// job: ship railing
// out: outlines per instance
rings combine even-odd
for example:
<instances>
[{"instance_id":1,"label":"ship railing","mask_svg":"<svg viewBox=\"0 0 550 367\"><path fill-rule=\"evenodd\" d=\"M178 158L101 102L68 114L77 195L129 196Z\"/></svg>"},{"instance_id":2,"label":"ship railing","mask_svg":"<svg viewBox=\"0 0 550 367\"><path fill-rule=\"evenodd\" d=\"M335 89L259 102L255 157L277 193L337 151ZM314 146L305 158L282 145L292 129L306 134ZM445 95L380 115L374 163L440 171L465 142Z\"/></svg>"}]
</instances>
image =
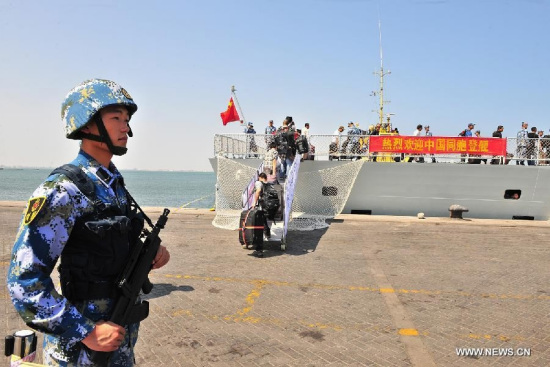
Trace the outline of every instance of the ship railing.
<instances>
[{"instance_id":1,"label":"ship railing","mask_svg":"<svg viewBox=\"0 0 550 367\"><path fill-rule=\"evenodd\" d=\"M436 161L442 163L474 163L513 164L520 163L538 165L550 165L550 138L530 139L506 138L507 144L507 156L499 155L477 154L454 154L450 153L428 154L386 153L372 152L369 148L369 135L341 135L336 139L335 135L317 135L308 136L309 148L307 158L317 160L344 160L365 159L378 162L420 161L429 162ZM274 140L274 135L254 134L243 134L216 134L214 141L214 154L223 156L227 158L263 158L268 149L269 143Z\"/></svg>"},{"instance_id":2,"label":"ship railing","mask_svg":"<svg viewBox=\"0 0 550 367\"><path fill-rule=\"evenodd\" d=\"M507 154L506 161L514 164L531 165L550 165L550 138L507 138Z\"/></svg>"},{"instance_id":3,"label":"ship railing","mask_svg":"<svg viewBox=\"0 0 550 367\"><path fill-rule=\"evenodd\" d=\"M263 157L267 151L267 143L265 139L273 135L268 136L257 134L246 134L216 134L214 141L214 152L215 156L221 155L227 158L252 158Z\"/></svg>"}]
</instances>

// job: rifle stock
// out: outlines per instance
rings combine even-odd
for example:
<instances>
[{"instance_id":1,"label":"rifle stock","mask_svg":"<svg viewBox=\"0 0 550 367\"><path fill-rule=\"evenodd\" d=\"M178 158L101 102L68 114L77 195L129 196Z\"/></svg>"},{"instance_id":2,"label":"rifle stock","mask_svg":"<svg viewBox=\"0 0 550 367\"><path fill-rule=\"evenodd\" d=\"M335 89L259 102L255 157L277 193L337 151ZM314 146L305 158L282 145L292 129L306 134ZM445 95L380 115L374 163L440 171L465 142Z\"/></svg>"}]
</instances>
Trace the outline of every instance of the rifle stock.
<instances>
[{"instance_id":1,"label":"rifle stock","mask_svg":"<svg viewBox=\"0 0 550 367\"><path fill-rule=\"evenodd\" d=\"M148 278L148 274L152 267L152 263L159 249L161 241L159 237L160 230L163 229L168 219L169 209L165 208L152 230L143 229L141 237L145 239L138 238L125 268L119 277L117 283L119 290L119 295L115 303L110 321L121 326L140 321L147 317L149 312L149 305L148 301L142 301L136 304L141 290L145 294L150 293L153 288L153 285ZM101 352L88 350L90 358L93 362L101 366L107 366L113 352Z\"/></svg>"}]
</instances>

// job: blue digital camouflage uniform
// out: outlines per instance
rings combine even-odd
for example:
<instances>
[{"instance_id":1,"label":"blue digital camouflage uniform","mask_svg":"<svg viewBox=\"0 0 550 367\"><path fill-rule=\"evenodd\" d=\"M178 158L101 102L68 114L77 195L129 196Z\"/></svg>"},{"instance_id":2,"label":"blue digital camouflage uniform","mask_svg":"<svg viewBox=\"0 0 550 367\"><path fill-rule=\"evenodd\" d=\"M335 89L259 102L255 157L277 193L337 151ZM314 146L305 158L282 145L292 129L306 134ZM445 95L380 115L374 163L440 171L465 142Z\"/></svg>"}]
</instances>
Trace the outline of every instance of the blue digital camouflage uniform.
<instances>
[{"instance_id":1,"label":"blue digital camouflage uniform","mask_svg":"<svg viewBox=\"0 0 550 367\"><path fill-rule=\"evenodd\" d=\"M265 129L265 134L267 135L271 135L276 133L276 129L277 130L275 126L267 126Z\"/></svg>"},{"instance_id":2,"label":"blue digital camouflage uniform","mask_svg":"<svg viewBox=\"0 0 550 367\"><path fill-rule=\"evenodd\" d=\"M348 143L346 149L348 154L351 153L356 153L359 149L358 142L359 144L359 137L361 134L361 130L353 125L352 126L348 128Z\"/></svg>"},{"instance_id":3,"label":"blue digital camouflage uniform","mask_svg":"<svg viewBox=\"0 0 550 367\"><path fill-rule=\"evenodd\" d=\"M80 129L87 124L94 115L101 109L110 105L125 105L131 115L136 112L137 107L132 98L126 90L116 83L108 80L100 79L92 79L84 82L71 90L62 105L61 116L65 126L65 134L67 138L78 140L82 138L79 135Z\"/></svg>"},{"instance_id":4,"label":"blue digital camouflage uniform","mask_svg":"<svg viewBox=\"0 0 550 367\"><path fill-rule=\"evenodd\" d=\"M114 303L112 299L102 299L72 304L57 291L50 276L58 259L66 244L77 218L92 211L93 207L89 199L64 175L54 174L36 189L28 203L15 241L12 260L8 273L8 289L16 309L28 325L35 329L45 333L43 355L45 364L56 366L94 366L89 360L81 342L93 329L95 321L106 320ZM112 162L108 170L85 152L80 151L76 159L71 163L80 167L94 181L96 197L104 203L124 208L128 205L124 189L115 179L122 177ZM125 339L120 348L113 353L110 366L133 366L134 360L133 347L137 340L139 324L133 324L126 328Z\"/></svg>"}]
</instances>

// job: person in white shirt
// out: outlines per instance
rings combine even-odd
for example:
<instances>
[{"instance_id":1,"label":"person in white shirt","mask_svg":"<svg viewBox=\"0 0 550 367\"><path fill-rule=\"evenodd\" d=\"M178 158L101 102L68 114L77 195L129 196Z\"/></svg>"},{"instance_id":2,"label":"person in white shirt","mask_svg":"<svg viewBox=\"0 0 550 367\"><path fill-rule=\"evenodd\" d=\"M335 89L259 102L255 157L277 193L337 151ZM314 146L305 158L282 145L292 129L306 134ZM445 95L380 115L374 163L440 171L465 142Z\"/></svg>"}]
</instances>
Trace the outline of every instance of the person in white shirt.
<instances>
[{"instance_id":1,"label":"person in white shirt","mask_svg":"<svg viewBox=\"0 0 550 367\"><path fill-rule=\"evenodd\" d=\"M420 123L419 125L417 125L416 129L413 133L413 136L420 136L420 135L422 131L423 127ZM416 162L420 163L424 163L424 158L421 156L417 156L415 159ZM409 158L409 162L411 162L412 158Z\"/></svg>"},{"instance_id":2,"label":"person in white shirt","mask_svg":"<svg viewBox=\"0 0 550 367\"><path fill-rule=\"evenodd\" d=\"M309 123L305 123L304 128L302 130L302 135L306 136L306 137L308 140L309 143L309 127L310 127Z\"/></svg>"},{"instance_id":3,"label":"person in white shirt","mask_svg":"<svg viewBox=\"0 0 550 367\"><path fill-rule=\"evenodd\" d=\"M344 130L344 126L340 126L333 134L332 143L334 143L338 144L340 141L340 137L342 134Z\"/></svg>"},{"instance_id":4,"label":"person in white shirt","mask_svg":"<svg viewBox=\"0 0 550 367\"><path fill-rule=\"evenodd\" d=\"M334 156L338 157L338 153L340 152L341 139L340 139L342 134L344 130L344 126L340 126L333 134L332 140L329 149L329 160L333 160L332 159L331 155Z\"/></svg>"},{"instance_id":5,"label":"person in white shirt","mask_svg":"<svg viewBox=\"0 0 550 367\"><path fill-rule=\"evenodd\" d=\"M309 150L308 155L308 159L313 160L314 158L315 151L315 147L312 143L310 137L309 131L310 125L309 123L305 123L302 132L302 136L303 134L306 138L308 143Z\"/></svg>"}]
</instances>

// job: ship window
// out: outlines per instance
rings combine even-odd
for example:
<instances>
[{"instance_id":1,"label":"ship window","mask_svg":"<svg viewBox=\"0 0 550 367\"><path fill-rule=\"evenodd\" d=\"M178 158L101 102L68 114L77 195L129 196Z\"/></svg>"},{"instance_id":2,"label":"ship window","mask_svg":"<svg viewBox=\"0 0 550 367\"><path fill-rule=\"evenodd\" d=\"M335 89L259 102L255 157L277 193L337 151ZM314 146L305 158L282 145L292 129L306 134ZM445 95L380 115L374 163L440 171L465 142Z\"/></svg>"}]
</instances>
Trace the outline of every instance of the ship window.
<instances>
[{"instance_id":1,"label":"ship window","mask_svg":"<svg viewBox=\"0 0 550 367\"><path fill-rule=\"evenodd\" d=\"M323 186L322 189L322 195L325 196L337 196L338 194L338 188L334 186Z\"/></svg>"},{"instance_id":2,"label":"ship window","mask_svg":"<svg viewBox=\"0 0 550 367\"><path fill-rule=\"evenodd\" d=\"M504 197L504 199L518 200L521 196L521 190L505 190Z\"/></svg>"},{"instance_id":3,"label":"ship window","mask_svg":"<svg viewBox=\"0 0 550 367\"><path fill-rule=\"evenodd\" d=\"M352 209L351 212L351 214L370 215L372 215L372 210L354 209Z\"/></svg>"},{"instance_id":4,"label":"ship window","mask_svg":"<svg viewBox=\"0 0 550 367\"><path fill-rule=\"evenodd\" d=\"M513 216L512 219L515 220L534 220L534 217L532 216Z\"/></svg>"}]
</instances>

